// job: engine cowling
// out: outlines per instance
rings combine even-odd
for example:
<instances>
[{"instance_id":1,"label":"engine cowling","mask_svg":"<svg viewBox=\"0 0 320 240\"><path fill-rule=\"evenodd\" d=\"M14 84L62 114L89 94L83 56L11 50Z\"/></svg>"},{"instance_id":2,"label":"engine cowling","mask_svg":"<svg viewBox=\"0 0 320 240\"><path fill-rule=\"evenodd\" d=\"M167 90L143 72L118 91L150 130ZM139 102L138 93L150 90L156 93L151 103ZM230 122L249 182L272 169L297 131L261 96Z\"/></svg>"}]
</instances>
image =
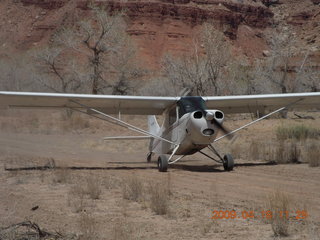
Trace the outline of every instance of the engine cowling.
<instances>
[{"instance_id":1,"label":"engine cowling","mask_svg":"<svg viewBox=\"0 0 320 240\"><path fill-rule=\"evenodd\" d=\"M222 111L218 110L206 110L206 120L211 121L214 119L219 123L222 124L224 120L224 113Z\"/></svg>"}]
</instances>

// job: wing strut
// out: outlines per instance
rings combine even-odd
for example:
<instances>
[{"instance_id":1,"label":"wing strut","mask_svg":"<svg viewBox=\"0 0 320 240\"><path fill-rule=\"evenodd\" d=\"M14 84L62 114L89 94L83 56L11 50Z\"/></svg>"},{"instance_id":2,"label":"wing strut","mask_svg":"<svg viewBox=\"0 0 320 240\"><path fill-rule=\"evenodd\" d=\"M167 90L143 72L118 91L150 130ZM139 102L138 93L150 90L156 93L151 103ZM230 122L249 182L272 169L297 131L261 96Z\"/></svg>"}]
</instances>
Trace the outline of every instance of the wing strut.
<instances>
[{"instance_id":1,"label":"wing strut","mask_svg":"<svg viewBox=\"0 0 320 240\"><path fill-rule=\"evenodd\" d=\"M292 103L291 103L284 107L282 107L264 116L253 121L249 123L226 134L215 139L214 142L216 142L222 139L223 138L233 134L234 133L249 126L262 120L270 116L287 108L292 105L296 104L298 102L303 100L304 99L300 99L296 101Z\"/></svg>"},{"instance_id":2,"label":"wing strut","mask_svg":"<svg viewBox=\"0 0 320 240\"><path fill-rule=\"evenodd\" d=\"M69 108L71 109L88 115L94 117L108 122L114 124L124 127L128 129L145 135L151 137L164 141L165 141L171 144L175 144L175 143L159 136L157 136L146 131L142 129L125 122L110 115L104 113L93 108L92 108L80 103L73 100L69 100L72 102L87 109L98 114L102 115L104 117L100 117L92 115L87 112L82 111L75 108Z\"/></svg>"}]
</instances>

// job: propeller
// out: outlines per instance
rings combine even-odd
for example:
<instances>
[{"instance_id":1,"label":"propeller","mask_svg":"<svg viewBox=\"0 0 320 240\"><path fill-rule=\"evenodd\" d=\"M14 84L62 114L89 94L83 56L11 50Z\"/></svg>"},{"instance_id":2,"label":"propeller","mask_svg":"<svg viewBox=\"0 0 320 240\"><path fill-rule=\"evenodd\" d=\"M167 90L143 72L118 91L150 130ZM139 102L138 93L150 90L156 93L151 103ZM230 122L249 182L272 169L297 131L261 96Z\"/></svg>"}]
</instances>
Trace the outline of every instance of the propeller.
<instances>
[{"instance_id":1,"label":"propeller","mask_svg":"<svg viewBox=\"0 0 320 240\"><path fill-rule=\"evenodd\" d=\"M223 125L214 118L213 117L212 121L218 128L220 130L226 135L230 133L231 131L223 126ZM234 134L229 134L231 135L226 136L229 140L232 139L233 135Z\"/></svg>"}]
</instances>

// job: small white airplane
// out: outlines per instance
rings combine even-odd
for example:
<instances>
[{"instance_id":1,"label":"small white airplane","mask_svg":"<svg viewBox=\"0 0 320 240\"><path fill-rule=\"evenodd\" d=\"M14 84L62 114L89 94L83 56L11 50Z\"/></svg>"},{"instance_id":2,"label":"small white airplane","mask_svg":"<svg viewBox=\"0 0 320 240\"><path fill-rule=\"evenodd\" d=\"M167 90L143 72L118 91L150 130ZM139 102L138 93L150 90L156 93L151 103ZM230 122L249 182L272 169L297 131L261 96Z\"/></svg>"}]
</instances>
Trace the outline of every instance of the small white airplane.
<instances>
[{"instance_id":1,"label":"small white airplane","mask_svg":"<svg viewBox=\"0 0 320 240\"><path fill-rule=\"evenodd\" d=\"M153 154L158 154L158 168L161 173L167 171L168 165L176 162L185 156L199 152L211 159L223 164L225 171L231 171L234 166L234 161L231 155L227 154L222 157L212 144L225 137L229 137L236 132L272 115L283 110L300 109L320 109L320 92L283 94L251 95L204 97L197 96L171 97L123 96L107 95L66 94L47 93L15 92L0 92L0 107L25 108L69 108L121 126L139 133L139 136L106 137L105 140L118 139L150 139L149 150L146 161L150 162ZM226 130L222 125L225 113L253 113L258 112L263 113L269 113L233 131ZM148 131L137 127L121 120L121 114L148 115ZM217 159L201 151L207 147L216 155ZM163 114L164 120L160 127L155 115ZM217 138L218 130L223 131L223 135ZM116 114L120 117L115 117L109 114Z\"/></svg>"}]
</instances>

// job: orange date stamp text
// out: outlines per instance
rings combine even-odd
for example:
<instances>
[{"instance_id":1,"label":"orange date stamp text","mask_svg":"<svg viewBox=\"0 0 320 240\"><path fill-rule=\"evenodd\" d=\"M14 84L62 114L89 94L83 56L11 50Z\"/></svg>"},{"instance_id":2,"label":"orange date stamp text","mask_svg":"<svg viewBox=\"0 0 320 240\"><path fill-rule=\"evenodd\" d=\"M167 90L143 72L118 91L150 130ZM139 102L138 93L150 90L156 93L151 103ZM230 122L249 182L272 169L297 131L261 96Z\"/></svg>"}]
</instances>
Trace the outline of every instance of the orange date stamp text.
<instances>
[{"instance_id":1,"label":"orange date stamp text","mask_svg":"<svg viewBox=\"0 0 320 240\"><path fill-rule=\"evenodd\" d=\"M275 217L280 218L284 218L288 219L292 217L293 218L297 220L302 220L307 218L309 213L305 210L297 210L292 212L285 210L287 211L276 211L266 210L258 211L254 211L248 210L250 211L243 210L245 211L238 212L234 210L228 211L230 210L213 210L212 213L211 219L217 220L215 219L271 219Z\"/></svg>"}]
</instances>

